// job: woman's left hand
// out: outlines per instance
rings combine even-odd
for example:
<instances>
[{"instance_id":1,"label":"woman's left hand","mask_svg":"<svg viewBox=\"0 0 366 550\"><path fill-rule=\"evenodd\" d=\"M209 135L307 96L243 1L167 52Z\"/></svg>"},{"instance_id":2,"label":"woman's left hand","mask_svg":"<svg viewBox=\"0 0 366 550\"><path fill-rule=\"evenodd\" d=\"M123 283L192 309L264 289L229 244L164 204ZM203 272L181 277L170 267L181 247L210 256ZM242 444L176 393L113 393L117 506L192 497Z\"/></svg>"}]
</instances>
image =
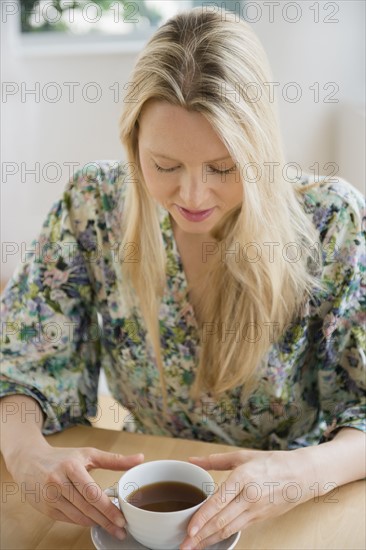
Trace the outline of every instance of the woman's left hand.
<instances>
[{"instance_id":1,"label":"woman's left hand","mask_svg":"<svg viewBox=\"0 0 366 550\"><path fill-rule=\"evenodd\" d=\"M290 451L267 451L243 450L233 452L214 454L204 457L190 457L189 461L207 470L233 470L228 477L207 500L194 515L189 523L187 531L189 535L180 546L180 550L197 549L203 549L220 541L245 528L256 521L283 514L300 503L310 499L315 496L310 487L316 480L311 481L311 462L304 459L304 453L296 450Z\"/></svg>"}]
</instances>

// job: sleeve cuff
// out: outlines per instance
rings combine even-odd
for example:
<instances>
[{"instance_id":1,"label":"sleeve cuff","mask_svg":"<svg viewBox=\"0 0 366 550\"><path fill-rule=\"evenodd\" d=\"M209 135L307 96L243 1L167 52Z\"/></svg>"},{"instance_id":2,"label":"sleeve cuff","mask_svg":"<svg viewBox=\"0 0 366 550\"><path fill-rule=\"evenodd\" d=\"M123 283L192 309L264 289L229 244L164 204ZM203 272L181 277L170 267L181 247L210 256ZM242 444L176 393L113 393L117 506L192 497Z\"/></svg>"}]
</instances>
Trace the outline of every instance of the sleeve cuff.
<instances>
[{"instance_id":1,"label":"sleeve cuff","mask_svg":"<svg viewBox=\"0 0 366 550\"><path fill-rule=\"evenodd\" d=\"M10 382L2 383L0 385L0 398L3 397L13 395L25 395L36 400L45 416L42 431L42 435L50 435L54 433L59 432L69 427L79 424L91 426L91 424L89 420L83 416L75 417L71 418L65 414L58 417L52 405L37 388L26 386L18 383ZM28 418L35 412L30 409L24 409L24 419ZM55 404L56 408L57 410L57 404Z\"/></svg>"},{"instance_id":2,"label":"sleeve cuff","mask_svg":"<svg viewBox=\"0 0 366 550\"><path fill-rule=\"evenodd\" d=\"M332 440L339 431L341 429L346 427L353 428L357 429L366 433L366 421L364 408L359 406L355 406L346 410L341 414L337 417L333 419L332 423L328 423L326 428L319 442L319 443L323 443Z\"/></svg>"}]
</instances>

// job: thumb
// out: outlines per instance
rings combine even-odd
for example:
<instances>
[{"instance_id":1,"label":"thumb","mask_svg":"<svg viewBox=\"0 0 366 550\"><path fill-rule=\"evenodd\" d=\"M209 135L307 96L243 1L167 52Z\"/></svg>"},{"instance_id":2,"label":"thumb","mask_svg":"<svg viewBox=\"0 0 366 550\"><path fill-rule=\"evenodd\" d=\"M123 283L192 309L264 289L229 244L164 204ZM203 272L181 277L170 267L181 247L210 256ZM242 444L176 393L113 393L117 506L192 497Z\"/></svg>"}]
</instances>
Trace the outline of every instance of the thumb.
<instances>
[{"instance_id":1,"label":"thumb","mask_svg":"<svg viewBox=\"0 0 366 550\"><path fill-rule=\"evenodd\" d=\"M89 456L91 463L90 468L100 468L112 470L127 470L136 465L144 461L144 453L137 453L133 455L124 455L117 453L113 453L95 449Z\"/></svg>"},{"instance_id":2,"label":"thumb","mask_svg":"<svg viewBox=\"0 0 366 550\"><path fill-rule=\"evenodd\" d=\"M236 467L242 463L242 457L240 451L233 452L221 453L216 453L205 456L195 457L193 456L189 457L189 461L207 470L230 470Z\"/></svg>"}]
</instances>

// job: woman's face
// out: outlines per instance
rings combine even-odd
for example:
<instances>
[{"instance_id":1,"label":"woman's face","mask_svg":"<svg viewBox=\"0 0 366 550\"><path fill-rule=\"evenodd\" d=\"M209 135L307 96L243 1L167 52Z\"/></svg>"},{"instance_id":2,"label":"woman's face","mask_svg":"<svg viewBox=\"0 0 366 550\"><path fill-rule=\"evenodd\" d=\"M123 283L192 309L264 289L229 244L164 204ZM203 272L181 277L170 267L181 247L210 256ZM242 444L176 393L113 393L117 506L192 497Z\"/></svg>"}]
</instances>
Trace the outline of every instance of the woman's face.
<instances>
[{"instance_id":1,"label":"woman's face","mask_svg":"<svg viewBox=\"0 0 366 550\"><path fill-rule=\"evenodd\" d=\"M196 112L190 112L181 107L172 105L164 101L150 100L143 107L139 121L138 147L142 172L150 195L170 213L173 219L173 227L182 234L203 237L208 236L211 230L225 213L242 202L242 186L237 168L227 149L204 116Z\"/></svg>"}]
</instances>

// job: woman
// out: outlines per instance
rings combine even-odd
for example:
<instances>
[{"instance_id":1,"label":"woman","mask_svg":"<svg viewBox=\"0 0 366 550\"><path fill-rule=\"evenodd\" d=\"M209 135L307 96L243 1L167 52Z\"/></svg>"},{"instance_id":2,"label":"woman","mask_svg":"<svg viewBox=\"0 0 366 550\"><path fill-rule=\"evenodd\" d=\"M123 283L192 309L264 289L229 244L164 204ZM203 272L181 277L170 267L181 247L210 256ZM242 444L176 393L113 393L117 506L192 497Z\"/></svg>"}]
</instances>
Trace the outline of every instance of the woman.
<instances>
[{"instance_id":1,"label":"woman","mask_svg":"<svg viewBox=\"0 0 366 550\"><path fill-rule=\"evenodd\" d=\"M62 449L50 447L43 436L77 423L88 423L87 417L96 413L99 369L104 368L113 397L132 412L124 429L240 445L243 451L190 459L205 468L233 470L225 482L225 494L220 490L193 516L182 548L205 548L260 519L278 515L313 497L316 483L320 495L341 484L364 477L364 335L361 329L364 318L364 234L362 230L363 196L347 182L290 175L282 149L277 113L264 85L272 80L264 51L250 26L224 10L212 14L198 8L175 16L159 28L137 60L119 124L128 162L100 161L80 170L68 183L61 199L53 206L41 230L35 253L15 272L2 297L4 316L2 395L4 458L16 482L59 483L63 496L56 502L31 502L37 509L57 519L88 525L99 524L117 537L124 538L123 519L104 494L91 503L81 489L93 480L87 472L92 468L126 469L143 460L143 455L114 455L90 448ZM253 483L261 490L260 498L245 498L243 487ZM289 483L298 488L297 498L283 496Z\"/></svg>"}]
</instances>

